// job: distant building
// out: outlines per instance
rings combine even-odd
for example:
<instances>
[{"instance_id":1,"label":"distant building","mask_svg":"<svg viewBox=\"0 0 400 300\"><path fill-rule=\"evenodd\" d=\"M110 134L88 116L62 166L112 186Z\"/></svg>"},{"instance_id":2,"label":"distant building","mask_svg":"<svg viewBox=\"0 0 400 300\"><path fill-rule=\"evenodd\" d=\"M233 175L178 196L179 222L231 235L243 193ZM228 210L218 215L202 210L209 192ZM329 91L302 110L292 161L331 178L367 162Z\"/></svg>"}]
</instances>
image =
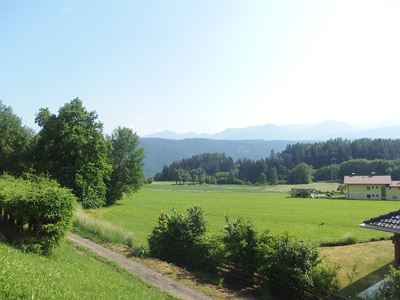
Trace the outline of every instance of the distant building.
<instances>
[{"instance_id":1,"label":"distant building","mask_svg":"<svg viewBox=\"0 0 400 300\"><path fill-rule=\"evenodd\" d=\"M353 175L344 177L344 184L346 188L347 199L369 199L396 200L400 200L400 181L392 181L391 176L385 176L375 175L371 174L373 175L359 176Z\"/></svg>"}]
</instances>

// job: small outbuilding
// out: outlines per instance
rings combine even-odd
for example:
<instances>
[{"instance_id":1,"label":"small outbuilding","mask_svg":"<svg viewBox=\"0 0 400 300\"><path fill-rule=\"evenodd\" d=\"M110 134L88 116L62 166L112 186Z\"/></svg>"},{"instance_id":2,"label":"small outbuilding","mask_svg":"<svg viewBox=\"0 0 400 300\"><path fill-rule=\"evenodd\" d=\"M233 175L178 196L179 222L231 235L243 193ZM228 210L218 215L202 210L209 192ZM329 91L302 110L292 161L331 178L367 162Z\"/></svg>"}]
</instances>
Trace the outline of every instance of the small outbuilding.
<instances>
[{"instance_id":1,"label":"small outbuilding","mask_svg":"<svg viewBox=\"0 0 400 300\"><path fill-rule=\"evenodd\" d=\"M400 210L399 210L375 217L365 221L359 226L372 229L393 233L394 235L392 239L394 245L395 263L395 267L400 267Z\"/></svg>"}]
</instances>

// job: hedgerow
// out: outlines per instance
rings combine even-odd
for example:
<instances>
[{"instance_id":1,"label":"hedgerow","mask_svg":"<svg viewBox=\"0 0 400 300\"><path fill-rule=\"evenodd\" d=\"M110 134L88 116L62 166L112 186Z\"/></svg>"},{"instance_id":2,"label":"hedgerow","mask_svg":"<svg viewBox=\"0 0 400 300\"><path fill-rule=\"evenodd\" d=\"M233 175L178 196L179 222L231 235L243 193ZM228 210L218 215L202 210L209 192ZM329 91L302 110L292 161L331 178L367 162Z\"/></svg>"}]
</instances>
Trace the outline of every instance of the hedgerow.
<instances>
[{"instance_id":1,"label":"hedgerow","mask_svg":"<svg viewBox=\"0 0 400 300\"><path fill-rule=\"evenodd\" d=\"M12 229L11 242L19 246L24 250L44 254L49 254L60 242L65 235L70 226L76 203L76 199L70 190L60 187L57 182L46 178L36 177L31 177L29 179L17 179L10 176L1 176L0 181L0 219Z\"/></svg>"},{"instance_id":2,"label":"hedgerow","mask_svg":"<svg viewBox=\"0 0 400 300\"><path fill-rule=\"evenodd\" d=\"M286 234L277 236L266 232L260 235L256 232L251 223L238 219L231 222L227 218L223 236L205 237L206 225L203 211L198 207L192 207L187 210L187 217L175 211L171 214L163 212L160 216L157 224L148 240L151 256L174 263L181 266L209 272L222 267L236 275L251 282L256 281L262 289L264 296L279 299L297 299L310 298L310 295L326 295L326 290L337 290L336 269L331 266L323 264L316 247L310 244L301 242Z\"/></svg>"}]
</instances>

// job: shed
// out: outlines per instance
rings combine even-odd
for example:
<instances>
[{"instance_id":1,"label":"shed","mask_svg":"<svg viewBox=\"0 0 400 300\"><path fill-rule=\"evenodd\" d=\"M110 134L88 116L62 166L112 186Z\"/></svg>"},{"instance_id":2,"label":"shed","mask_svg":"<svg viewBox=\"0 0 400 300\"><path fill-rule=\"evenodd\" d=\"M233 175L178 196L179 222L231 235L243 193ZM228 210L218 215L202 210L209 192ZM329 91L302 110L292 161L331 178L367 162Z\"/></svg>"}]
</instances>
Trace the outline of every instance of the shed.
<instances>
[{"instance_id":1,"label":"shed","mask_svg":"<svg viewBox=\"0 0 400 300\"><path fill-rule=\"evenodd\" d=\"M395 261L395 267L400 267L400 210L390 212L386 214L375 217L365 221L359 226L372 229L393 233L394 235L392 239L394 245Z\"/></svg>"}]
</instances>

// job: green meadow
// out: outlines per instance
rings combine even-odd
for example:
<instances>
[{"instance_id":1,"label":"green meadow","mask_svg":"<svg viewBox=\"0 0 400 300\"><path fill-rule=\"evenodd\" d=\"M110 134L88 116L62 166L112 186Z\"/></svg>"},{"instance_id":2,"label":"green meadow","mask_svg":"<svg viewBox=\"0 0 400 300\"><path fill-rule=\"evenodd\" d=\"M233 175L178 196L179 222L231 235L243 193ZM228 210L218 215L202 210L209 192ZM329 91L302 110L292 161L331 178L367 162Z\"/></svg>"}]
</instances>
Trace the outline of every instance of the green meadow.
<instances>
[{"instance_id":1,"label":"green meadow","mask_svg":"<svg viewBox=\"0 0 400 300\"><path fill-rule=\"evenodd\" d=\"M49 257L25 253L0 242L0 299L174 299L150 287L120 268L99 258L85 250L77 248L65 241L55 254Z\"/></svg>"},{"instance_id":2,"label":"green meadow","mask_svg":"<svg viewBox=\"0 0 400 300\"><path fill-rule=\"evenodd\" d=\"M241 217L250 221L260 231L269 229L272 233L290 233L302 240L317 242L325 242L338 241L348 237L360 241L368 240L372 238L389 237L386 233L362 228L358 226L362 221L383 213L399 209L400 203L395 201L389 201L330 199L309 199L289 198L288 186L274 186L273 190L284 192L272 192L270 188L259 186L186 185L181 186L170 183L154 183L144 187L141 191L133 195L127 195L117 205L93 210L89 212L92 216L118 225L134 233L134 238L136 245L147 244L147 238L156 224L159 214L164 210L169 211L173 209L183 211L190 206L196 205L202 207L206 212L209 233L220 233L223 229L226 216L233 218ZM317 188L323 187L327 190L337 187L327 184L320 184Z\"/></svg>"}]
</instances>

